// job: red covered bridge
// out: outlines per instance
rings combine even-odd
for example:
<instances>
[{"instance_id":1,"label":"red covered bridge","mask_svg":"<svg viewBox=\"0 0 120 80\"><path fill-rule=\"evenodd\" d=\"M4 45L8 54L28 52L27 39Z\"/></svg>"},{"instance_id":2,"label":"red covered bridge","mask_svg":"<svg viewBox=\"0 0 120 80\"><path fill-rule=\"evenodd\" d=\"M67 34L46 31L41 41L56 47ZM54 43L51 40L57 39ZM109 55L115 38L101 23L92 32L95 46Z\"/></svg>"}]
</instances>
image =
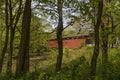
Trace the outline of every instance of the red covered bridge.
<instances>
[{"instance_id":1,"label":"red covered bridge","mask_svg":"<svg viewBox=\"0 0 120 80\"><path fill-rule=\"evenodd\" d=\"M89 35L79 35L81 36L77 35L75 36L64 36L63 39L63 48L80 48L78 47L83 46L87 44L91 44L91 36ZM57 39L51 39L49 40L48 41L48 47L51 48L58 48L58 46Z\"/></svg>"}]
</instances>

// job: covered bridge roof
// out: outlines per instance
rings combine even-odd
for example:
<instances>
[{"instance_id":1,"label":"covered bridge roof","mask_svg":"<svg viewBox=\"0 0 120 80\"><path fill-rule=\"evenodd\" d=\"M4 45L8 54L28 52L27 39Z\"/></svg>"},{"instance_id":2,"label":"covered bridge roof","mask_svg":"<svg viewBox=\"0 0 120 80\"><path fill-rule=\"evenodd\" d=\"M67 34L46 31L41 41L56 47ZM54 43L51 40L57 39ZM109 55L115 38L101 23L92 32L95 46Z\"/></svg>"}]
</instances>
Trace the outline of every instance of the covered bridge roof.
<instances>
[{"instance_id":1,"label":"covered bridge roof","mask_svg":"<svg viewBox=\"0 0 120 80\"><path fill-rule=\"evenodd\" d=\"M71 35L69 36L63 36L62 39L64 40L69 39L73 39L86 38L90 36L88 35ZM56 38L52 38L54 39L50 39L47 41L58 40Z\"/></svg>"}]
</instances>

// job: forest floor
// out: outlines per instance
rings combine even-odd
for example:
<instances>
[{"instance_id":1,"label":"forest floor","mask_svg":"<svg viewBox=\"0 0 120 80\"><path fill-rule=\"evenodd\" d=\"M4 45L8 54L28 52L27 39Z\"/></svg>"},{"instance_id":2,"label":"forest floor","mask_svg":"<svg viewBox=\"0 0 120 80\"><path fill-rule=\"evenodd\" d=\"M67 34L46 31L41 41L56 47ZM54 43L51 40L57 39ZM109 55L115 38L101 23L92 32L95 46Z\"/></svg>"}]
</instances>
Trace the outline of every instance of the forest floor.
<instances>
[{"instance_id":1,"label":"forest floor","mask_svg":"<svg viewBox=\"0 0 120 80\"><path fill-rule=\"evenodd\" d=\"M56 61L57 57L57 53L58 53L56 49L51 50L53 49L51 49L47 54L48 55L41 56L37 56L30 58L30 67L31 71L37 69L41 68L39 69L45 69L52 65L53 66L55 66ZM74 60L82 56L84 56L88 59L90 59L92 55L92 51L93 47L83 47L79 49L69 49L67 48L63 49L63 59L62 64L66 64L72 61L73 60Z\"/></svg>"},{"instance_id":2,"label":"forest floor","mask_svg":"<svg viewBox=\"0 0 120 80\"><path fill-rule=\"evenodd\" d=\"M45 69L49 67L49 66L53 66L54 69L55 67L55 65L57 57L58 52L57 49L49 49L51 50L44 52L46 53L40 56L31 56L30 59L30 71L33 71L37 69ZM63 49L63 57L62 64L66 64L82 56L84 56L87 60L89 63L92 56L93 51L93 47L86 46L81 48L76 49L72 49L66 48ZM15 69L16 64L16 60L17 59L13 58L13 67L12 65L13 72L14 72L16 68ZM4 68L3 72L4 71L6 71L7 61L8 60L5 60L4 65L3 69Z\"/></svg>"},{"instance_id":3,"label":"forest floor","mask_svg":"<svg viewBox=\"0 0 120 80\"><path fill-rule=\"evenodd\" d=\"M55 71L55 67L57 55L57 49L51 49L44 54L45 55L39 56L34 56L30 57L30 72L28 76L25 76L29 79L26 80L79 80L89 80L89 73L91 59L93 52L93 47L86 46L81 48L75 49L69 49L67 48L63 49L63 53L62 68L60 72L56 73ZM108 79L106 80L119 80L120 70L119 68L120 64L120 56L119 51L120 53L120 47L118 48L109 48L108 53L109 53L109 57L108 72L107 71ZM102 57L101 50L98 58L97 71L97 73L96 80L100 80L102 79L101 74L102 76L102 68L101 64L102 60ZM13 71L15 71L16 61L17 60L13 59ZM6 71L6 66L7 60L4 64L4 71ZM74 73L77 76L73 76ZM46 79L49 77L51 79ZM23 80L25 79L21 79L19 80ZM74 78L76 79L71 79ZM88 77L86 77L87 75ZM28 77L29 75L29 78ZM36 78L37 77L39 78ZM35 79L32 79L33 78Z\"/></svg>"},{"instance_id":4,"label":"forest floor","mask_svg":"<svg viewBox=\"0 0 120 80\"><path fill-rule=\"evenodd\" d=\"M55 69L56 58L57 60L57 53L58 55L57 49L51 49L44 54L40 56L31 56L30 59L30 71L33 71L37 69L45 69L49 67L50 66L54 66ZM78 49L74 49L64 48L63 51L63 59L62 63L65 64L66 64L72 61L73 60L74 60L81 56L87 56L85 57L90 58L90 56L92 53L92 47L83 47ZM16 64L16 57L13 57L13 65L12 63L13 67L12 65L13 73L15 71L16 67L15 68ZM8 60L5 60L3 68L5 69L2 71L6 71L7 61Z\"/></svg>"}]
</instances>

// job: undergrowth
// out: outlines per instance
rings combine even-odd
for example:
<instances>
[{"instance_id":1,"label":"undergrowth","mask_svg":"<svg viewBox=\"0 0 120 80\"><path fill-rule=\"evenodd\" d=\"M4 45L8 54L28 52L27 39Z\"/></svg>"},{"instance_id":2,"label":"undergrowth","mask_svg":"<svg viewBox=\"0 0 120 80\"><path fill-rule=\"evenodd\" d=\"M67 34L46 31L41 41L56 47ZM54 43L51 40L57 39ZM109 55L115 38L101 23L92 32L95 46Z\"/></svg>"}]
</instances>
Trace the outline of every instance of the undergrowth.
<instances>
[{"instance_id":1,"label":"undergrowth","mask_svg":"<svg viewBox=\"0 0 120 80\"><path fill-rule=\"evenodd\" d=\"M55 72L55 67L54 69L55 64L52 65L45 69L37 69L33 71L26 74L26 75L19 78L17 78L13 75L9 75L6 73L1 74L0 76L0 80L90 80L90 59L89 59L91 54L91 52L90 54L92 47L91 49L85 48L85 50L90 50L85 52L90 53L87 55L85 54L80 56L80 57L75 58L77 59L71 60L71 61L67 63L63 63L61 71L57 72ZM107 74L106 79L109 80L120 80L120 68L119 70L120 64L120 50L119 48L117 49L109 49L109 61L107 67ZM102 70L101 57L101 53L100 53L97 66L97 71L96 78L94 79L98 80L102 80ZM66 58L70 57L69 56L68 54L64 54L66 55ZM69 49L65 50L67 52L70 50L67 50ZM85 53L84 50L83 53Z\"/></svg>"}]
</instances>

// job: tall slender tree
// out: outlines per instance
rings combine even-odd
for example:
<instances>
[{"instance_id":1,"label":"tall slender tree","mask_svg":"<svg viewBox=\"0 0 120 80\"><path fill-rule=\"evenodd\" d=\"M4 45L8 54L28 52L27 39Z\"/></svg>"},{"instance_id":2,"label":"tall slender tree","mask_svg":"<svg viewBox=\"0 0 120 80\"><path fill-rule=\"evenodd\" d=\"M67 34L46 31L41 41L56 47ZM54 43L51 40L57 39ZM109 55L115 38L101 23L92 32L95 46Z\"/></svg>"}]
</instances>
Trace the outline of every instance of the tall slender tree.
<instances>
[{"instance_id":1,"label":"tall slender tree","mask_svg":"<svg viewBox=\"0 0 120 80\"><path fill-rule=\"evenodd\" d=\"M63 22L62 11L62 6L63 0L59 0L57 1L58 9L58 13L59 17L58 21L57 34L58 50L58 53L56 67L56 72L58 72L61 68L62 61L63 51L62 37L63 26Z\"/></svg>"},{"instance_id":2,"label":"tall slender tree","mask_svg":"<svg viewBox=\"0 0 120 80\"><path fill-rule=\"evenodd\" d=\"M0 55L0 74L2 71L3 63L5 55L7 49L9 37L9 26L8 22L9 24L8 20L8 16L9 18L8 13L8 0L5 0L5 21L6 27L6 31L5 35L6 33L5 37L5 41L4 46L2 50L2 53Z\"/></svg>"},{"instance_id":3,"label":"tall slender tree","mask_svg":"<svg viewBox=\"0 0 120 80\"><path fill-rule=\"evenodd\" d=\"M13 1L9 0L9 18L10 20L9 21L10 25L9 23L10 29L10 42L11 44L11 41L14 41L12 40L11 39L12 39L11 36L11 32L13 35L13 31L12 33L11 29L13 25L11 24L13 24L13 20L12 17L13 19L12 13L13 15L12 10L12 2ZM10 51L8 55L8 63L7 67L9 68L6 70L11 72L12 59L12 55L11 48L12 50L11 46L10 44L10 47Z\"/></svg>"},{"instance_id":4,"label":"tall slender tree","mask_svg":"<svg viewBox=\"0 0 120 80\"><path fill-rule=\"evenodd\" d=\"M13 7L12 2L12 0L9 0L9 13L10 17L9 15L10 19L9 17L10 31L10 45L9 49L10 47L8 57L7 68L7 72L11 72L12 70L12 61L13 49L13 45L15 34L15 30L17 26L19 20L22 12L22 0L19 0L18 4L19 2L19 6L17 10L15 15L13 15L13 9L15 9L11 7Z\"/></svg>"},{"instance_id":5,"label":"tall slender tree","mask_svg":"<svg viewBox=\"0 0 120 80\"><path fill-rule=\"evenodd\" d=\"M24 11L23 15L22 24L22 31L20 43L20 48L19 49L17 62L16 67L16 76L21 76L23 74L27 73L29 70L29 50L30 36L30 30L31 16L31 0L26 0Z\"/></svg>"},{"instance_id":6,"label":"tall slender tree","mask_svg":"<svg viewBox=\"0 0 120 80\"><path fill-rule=\"evenodd\" d=\"M109 31L108 30L110 30L108 29L108 25L109 25L109 16L106 15L110 13L104 14L105 18L102 20L102 24L101 24L101 31L102 31L102 35L101 35L101 48L102 48L102 80L106 80L107 79L107 63L108 63L108 35L110 34L108 33ZM103 3L105 7L108 2L108 0L103 0ZM106 31L107 31L107 32ZM107 33L107 34L106 34Z\"/></svg>"},{"instance_id":7,"label":"tall slender tree","mask_svg":"<svg viewBox=\"0 0 120 80\"><path fill-rule=\"evenodd\" d=\"M93 55L91 61L91 69L90 73L91 77L91 80L94 80L95 79L96 71L97 60L99 53L99 28L101 23L101 19L103 10L103 0L99 0L98 3L98 9L97 22L95 26L94 27L94 35L95 43Z\"/></svg>"},{"instance_id":8,"label":"tall slender tree","mask_svg":"<svg viewBox=\"0 0 120 80\"><path fill-rule=\"evenodd\" d=\"M103 74L102 79L105 80L107 79L107 72L106 74L107 69L108 57L108 34L104 34L107 32L105 32L106 30L105 26L106 27L104 23L102 23L101 28L102 32L101 41L102 55L102 76Z\"/></svg>"}]
</instances>

